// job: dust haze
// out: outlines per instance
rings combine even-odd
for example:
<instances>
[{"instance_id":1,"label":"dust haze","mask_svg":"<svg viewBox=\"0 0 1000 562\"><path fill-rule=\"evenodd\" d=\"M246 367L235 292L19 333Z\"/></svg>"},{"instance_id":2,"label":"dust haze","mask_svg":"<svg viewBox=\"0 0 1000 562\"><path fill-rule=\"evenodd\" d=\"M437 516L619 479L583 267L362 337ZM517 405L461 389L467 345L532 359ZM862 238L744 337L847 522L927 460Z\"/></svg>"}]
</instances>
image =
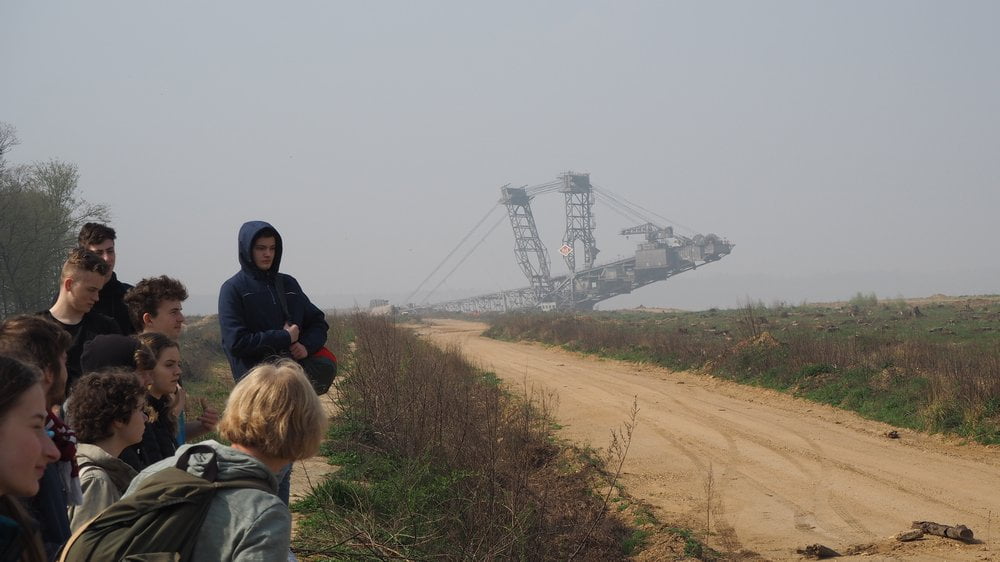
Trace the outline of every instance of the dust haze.
<instances>
[{"instance_id":1,"label":"dust haze","mask_svg":"<svg viewBox=\"0 0 1000 562\"><path fill-rule=\"evenodd\" d=\"M668 219L682 232L717 233L737 246L721 261L599 304L602 309L649 306L695 309L732 306L743 300L813 302L847 298L859 291L883 297L996 293L999 269L990 251L1000 175L1000 70L997 3L883 2L876 3L522 2L482 5L456 2L308 3L277 5L263 2L51 3L0 2L0 120L16 126L22 144L8 156L15 163L57 158L79 165L82 196L110 207L118 234L118 274L124 282L164 273L183 279L191 293L188 312L213 313L218 286L237 269L236 232L246 219L273 222L286 240L282 269L295 275L321 307L365 306L371 298L405 299L500 197L499 187L542 184L569 170L591 173L591 180ZM432 301L527 286L514 260L511 228L502 223L439 288ZM634 223L599 204L595 208L598 263L632 254L635 242L617 234ZM535 202L535 218L557 275L564 218L559 197Z\"/></svg>"}]
</instances>

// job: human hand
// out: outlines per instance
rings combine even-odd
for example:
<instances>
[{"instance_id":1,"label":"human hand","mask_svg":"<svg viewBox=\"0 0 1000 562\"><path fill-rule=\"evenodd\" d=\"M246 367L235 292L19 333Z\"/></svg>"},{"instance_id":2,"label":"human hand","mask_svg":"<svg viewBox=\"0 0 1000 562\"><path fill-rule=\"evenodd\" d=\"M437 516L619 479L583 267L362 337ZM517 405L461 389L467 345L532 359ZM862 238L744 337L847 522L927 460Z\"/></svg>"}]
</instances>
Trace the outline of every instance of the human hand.
<instances>
[{"instance_id":1,"label":"human hand","mask_svg":"<svg viewBox=\"0 0 1000 562\"><path fill-rule=\"evenodd\" d=\"M220 418L218 410L208 405L204 398L199 398L202 410L202 414L197 419L206 433L215 430Z\"/></svg>"},{"instance_id":2,"label":"human hand","mask_svg":"<svg viewBox=\"0 0 1000 562\"><path fill-rule=\"evenodd\" d=\"M308 356L308 352L306 348L300 343L295 343L290 346L290 351L291 355L294 359L299 360L303 359Z\"/></svg>"},{"instance_id":3,"label":"human hand","mask_svg":"<svg viewBox=\"0 0 1000 562\"><path fill-rule=\"evenodd\" d=\"M181 413L185 411L187 394L183 387L179 383L172 399L171 411L175 417L179 417Z\"/></svg>"},{"instance_id":4,"label":"human hand","mask_svg":"<svg viewBox=\"0 0 1000 562\"><path fill-rule=\"evenodd\" d=\"M291 337L292 344L298 341L300 331L298 326L295 324L285 322L284 330L288 332Z\"/></svg>"}]
</instances>

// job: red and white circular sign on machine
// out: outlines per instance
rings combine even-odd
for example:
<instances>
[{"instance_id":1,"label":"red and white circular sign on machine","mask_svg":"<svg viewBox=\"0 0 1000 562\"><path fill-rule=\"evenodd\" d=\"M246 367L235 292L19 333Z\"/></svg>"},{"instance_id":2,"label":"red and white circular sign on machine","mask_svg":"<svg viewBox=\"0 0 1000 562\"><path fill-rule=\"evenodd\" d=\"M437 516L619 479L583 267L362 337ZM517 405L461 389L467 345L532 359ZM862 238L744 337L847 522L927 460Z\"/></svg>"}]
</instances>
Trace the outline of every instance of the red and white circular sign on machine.
<instances>
[{"instance_id":1,"label":"red and white circular sign on machine","mask_svg":"<svg viewBox=\"0 0 1000 562\"><path fill-rule=\"evenodd\" d=\"M574 252L574 248L566 244L563 244L559 250L559 253L565 257Z\"/></svg>"}]
</instances>

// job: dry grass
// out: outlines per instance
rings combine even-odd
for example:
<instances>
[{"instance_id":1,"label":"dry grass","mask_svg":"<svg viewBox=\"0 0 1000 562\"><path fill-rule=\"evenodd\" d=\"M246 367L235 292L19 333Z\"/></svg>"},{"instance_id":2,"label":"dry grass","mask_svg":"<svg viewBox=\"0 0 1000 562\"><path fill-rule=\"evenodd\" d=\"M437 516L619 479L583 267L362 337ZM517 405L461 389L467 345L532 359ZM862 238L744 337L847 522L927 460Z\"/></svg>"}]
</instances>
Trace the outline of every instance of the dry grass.
<instances>
[{"instance_id":1,"label":"dry grass","mask_svg":"<svg viewBox=\"0 0 1000 562\"><path fill-rule=\"evenodd\" d=\"M356 339L347 374L338 384L340 412L332 430L329 453L344 468L297 507L306 515L300 529L297 551L303 557L393 559L551 559L610 560L622 558L622 543L632 532L614 518L606 517L607 501L591 491L608 480L604 463L588 461L553 438L552 396L523 387L516 396L503 387L495 377L470 365L456 348L443 351L396 327L390 318L355 315L349 325Z\"/></svg>"},{"instance_id":2,"label":"dry grass","mask_svg":"<svg viewBox=\"0 0 1000 562\"><path fill-rule=\"evenodd\" d=\"M1000 298L986 297L918 302L895 301L879 303L873 296L861 296L845 304L825 306L800 306L747 304L736 310L675 313L516 314L493 317L488 334L497 338L534 340L621 359L654 362L674 369L701 369L739 381L771 387L855 411L867 417L910 428L955 433L986 443L1000 443Z\"/></svg>"}]
</instances>

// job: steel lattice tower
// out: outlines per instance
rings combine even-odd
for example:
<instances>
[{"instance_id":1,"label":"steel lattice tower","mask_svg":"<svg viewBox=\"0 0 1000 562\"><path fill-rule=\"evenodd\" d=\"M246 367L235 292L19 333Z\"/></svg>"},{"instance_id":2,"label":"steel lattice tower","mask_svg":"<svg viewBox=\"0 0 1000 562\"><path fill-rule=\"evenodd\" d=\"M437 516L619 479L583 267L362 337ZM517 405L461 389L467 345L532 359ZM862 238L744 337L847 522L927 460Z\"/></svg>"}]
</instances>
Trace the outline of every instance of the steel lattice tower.
<instances>
[{"instance_id":1,"label":"steel lattice tower","mask_svg":"<svg viewBox=\"0 0 1000 562\"><path fill-rule=\"evenodd\" d=\"M553 284L550 276L548 256L545 248L540 239L530 207L531 198L524 188L514 188L503 186L501 190L503 197L502 201L507 208L513 230L515 242L515 256L519 265L530 283L538 302L542 302L553 290ZM531 262L533 255L536 263Z\"/></svg>"},{"instance_id":2,"label":"steel lattice tower","mask_svg":"<svg viewBox=\"0 0 1000 562\"><path fill-rule=\"evenodd\" d=\"M592 231L596 225L592 211L594 197L589 174L579 174L568 172L559 177L563 182L560 192L565 193L566 229L563 241L565 247L572 251L562 252L566 263L572 273L576 271L576 253L575 245L578 240L583 243L584 270L592 268L599 251Z\"/></svg>"}]
</instances>

